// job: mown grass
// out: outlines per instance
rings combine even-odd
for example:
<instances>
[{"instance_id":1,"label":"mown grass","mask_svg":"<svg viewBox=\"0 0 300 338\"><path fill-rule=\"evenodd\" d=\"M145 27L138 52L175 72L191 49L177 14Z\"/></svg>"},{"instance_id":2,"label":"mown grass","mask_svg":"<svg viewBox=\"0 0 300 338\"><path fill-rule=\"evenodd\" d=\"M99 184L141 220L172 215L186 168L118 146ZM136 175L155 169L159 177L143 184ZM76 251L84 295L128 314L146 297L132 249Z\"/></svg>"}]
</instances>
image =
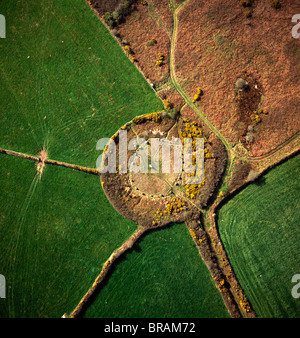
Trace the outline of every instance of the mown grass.
<instances>
[{"instance_id":1,"label":"mown grass","mask_svg":"<svg viewBox=\"0 0 300 338\"><path fill-rule=\"evenodd\" d=\"M0 156L0 234L0 272L5 276L7 285L7 299L0 299L0 317L61 317L65 312L70 313L75 307L101 270L102 266L113 250L120 246L136 229L136 225L118 214L105 197L99 186L99 182L97 177L63 168L48 165L43 172L41 182L36 174L35 164L31 162L12 157Z\"/></svg>"},{"instance_id":2,"label":"mown grass","mask_svg":"<svg viewBox=\"0 0 300 338\"><path fill-rule=\"evenodd\" d=\"M1 104L0 123L0 147L36 155L45 145L49 158L94 167L99 153L96 149L97 139L110 136L121 126L136 115L160 110L163 106L150 87L124 54L105 28L83 1L24 1L1 2L0 11L7 19L7 39L0 39L0 100ZM18 159L4 158L1 154L1 244L0 273L6 276L8 285L7 300L2 300L0 317L56 317L72 310L94 280L108 256L134 232L136 224L125 219L112 208L101 189L99 178L61 168L47 166L39 183L34 164Z\"/></svg>"},{"instance_id":3,"label":"mown grass","mask_svg":"<svg viewBox=\"0 0 300 338\"><path fill-rule=\"evenodd\" d=\"M117 318L194 318L229 317L228 312L209 272L199 255L198 251L185 225L181 224L176 224L169 227L154 231L146 235L136 244L131 252L127 253L121 261L116 266L110 278L86 313L86 317Z\"/></svg>"},{"instance_id":4,"label":"mown grass","mask_svg":"<svg viewBox=\"0 0 300 338\"><path fill-rule=\"evenodd\" d=\"M273 169L257 182L250 185L224 205L220 210L218 223L221 237L233 268L254 309L259 317L300 317L300 306L299 299L294 299L290 293L294 285L291 281L293 275L299 273L299 266L300 254L299 250L300 234L299 199L300 183L298 178L300 173L300 155Z\"/></svg>"},{"instance_id":5,"label":"mown grass","mask_svg":"<svg viewBox=\"0 0 300 338\"><path fill-rule=\"evenodd\" d=\"M7 39L0 39L0 100L1 104L0 125L0 147L37 155L43 146L47 147L49 158L94 167L99 153L96 149L96 142L103 137L109 137L117 131L119 127L137 115L153 112L162 109L163 105L151 88L122 51L116 42L83 0L72 0L60 1L46 0L41 2L20 0L0 3L0 11L7 19Z\"/></svg>"}]
</instances>

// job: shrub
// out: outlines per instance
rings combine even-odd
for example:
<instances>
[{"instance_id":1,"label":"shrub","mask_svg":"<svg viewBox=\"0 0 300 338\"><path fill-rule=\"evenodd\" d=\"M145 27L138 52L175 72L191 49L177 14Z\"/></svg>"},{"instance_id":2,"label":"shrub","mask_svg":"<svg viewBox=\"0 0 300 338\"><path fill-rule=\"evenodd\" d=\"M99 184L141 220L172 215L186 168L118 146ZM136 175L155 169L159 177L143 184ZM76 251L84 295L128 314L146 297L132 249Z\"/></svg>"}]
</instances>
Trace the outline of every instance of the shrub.
<instances>
[{"instance_id":1,"label":"shrub","mask_svg":"<svg viewBox=\"0 0 300 338\"><path fill-rule=\"evenodd\" d=\"M157 43L156 39L152 38L151 39L151 40L147 42L147 47L153 46Z\"/></svg>"},{"instance_id":2,"label":"shrub","mask_svg":"<svg viewBox=\"0 0 300 338\"><path fill-rule=\"evenodd\" d=\"M196 101L200 98L199 94L195 94L194 97L194 101Z\"/></svg>"},{"instance_id":3,"label":"shrub","mask_svg":"<svg viewBox=\"0 0 300 338\"><path fill-rule=\"evenodd\" d=\"M235 84L235 89L239 91L243 91L243 90L247 89L248 85L248 84L244 79L240 78L238 78Z\"/></svg>"},{"instance_id":4,"label":"shrub","mask_svg":"<svg viewBox=\"0 0 300 338\"><path fill-rule=\"evenodd\" d=\"M166 110L169 110L173 108L173 104L168 100L165 100L164 102L164 106Z\"/></svg>"},{"instance_id":5,"label":"shrub","mask_svg":"<svg viewBox=\"0 0 300 338\"><path fill-rule=\"evenodd\" d=\"M256 124L260 123L261 121L261 119L259 115L258 114L254 114L252 115L251 116L251 120Z\"/></svg>"},{"instance_id":6,"label":"shrub","mask_svg":"<svg viewBox=\"0 0 300 338\"><path fill-rule=\"evenodd\" d=\"M129 45L125 45L124 49L129 53L131 53L132 52L130 46Z\"/></svg>"},{"instance_id":7,"label":"shrub","mask_svg":"<svg viewBox=\"0 0 300 338\"><path fill-rule=\"evenodd\" d=\"M196 90L197 90L197 94L200 96L204 95L203 94L202 88L201 90L199 86Z\"/></svg>"},{"instance_id":8,"label":"shrub","mask_svg":"<svg viewBox=\"0 0 300 338\"><path fill-rule=\"evenodd\" d=\"M119 24L122 17L122 16L121 12L117 11L113 11L115 12L112 12L112 17L116 24Z\"/></svg>"},{"instance_id":9,"label":"shrub","mask_svg":"<svg viewBox=\"0 0 300 338\"><path fill-rule=\"evenodd\" d=\"M244 0L240 1L240 4L244 7L250 7L251 5L251 1L249 0Z\"/></svg>"},{"instance_id":10,"label":"shrub","mask_svg":"<svg viewBox=\"0 0 300 338\"><path fill-rule=\"evenodd\" d=\"M203 91L199 88L201 87L197 87L196 92L196 93L193 98L192 103L194 103L200 99L200 98L203 94Z\"/></svg>"},{"instance_id":11,"label":"shrub","mask_svg":"<svg viewBox=\"0 0 300 338\"><path fill-rule=\"evenodd\" d=\"M268 111L261 108L259 108L256 113L255 111L254 113L261 114L268 114Z\"/></svg>"},{"instance_id":12,"label":"shrub","mask_svg":"<svg viewBox=\"0 0 300 338\"><path fill-rule=\"evenodd\" d=\"M105 13L104 18L104 19L106 23L111 29L118 25L124 18L126 16L130 14L132 10L132 8L133 0L124 0L123 2L118 5L114 12L111 13L107 12Z\"/></svg>"},{"instance_id":13,"label":"shrub","mask_svg":"<svg viewBox=\"0 0 300 338\"><path fill-rule=\"evenodd\" d=\"M252 133L250 132L249 131L246 135L245 140L246 138L246 142L251 143L253 143L254 139L254 137Z\"/></svg>"},{"instance_id":14,"label":"shrub","mask_svg":"<svg viewBox=\"0 0 300 338\"><path fill-rule=\"evenodd\" d=\"M274 9L279 9L281 6L281 4L279 0L274 0L272 1L271 2L271 7L276 8Z\"/></svg>"},{"instance_id":15,"label":"shrub","mask_svg":"<svg viewBox=\"0 0 300 338\"><path fill-rule=\"evenodd\" d=\"M161 53L156 54L158 55L158 60L156 61L156 65L161 66L162 66L164 58L163 54Z\"/></svg>"},{"instance_id":16,"label":"shrub","mask_svg":"<svg viewBox=\"0 0 300 338\"><path fill-rule=\"evenodd\" d=\"M245 11L244 15L247 19L248 18L252 17L252 14L250 10L246 10L248 11Z\"/></svg>"},{"instance_id":17,"label":"shrub","mask_svg":"<svg viewBox=\"0 0 300 338\"><path fill-rule=\"evenodd\" d=\"M104 15L104 19L106 23L111 29L115 27L115 24L112 14L108 12L107 11Z\"/></svg>"},{"instance_id":18,"label":"shrub","mask_svg":"<svg viewBox=\"0 0 300 338\"><path fill-rule=\"evenodd\" d=\"M174 108L170 108L172 109L168 110L168 116L175 120L177 116L179 113L179 111Z\"/></svg>"},{"instance_id":19,"label":"shrub","mask_svg":"<svg viewBox=\"0 0 300 338\"><path fill-rule=\"evenodd\" d=\"M158 55L159 60L164 60L164 55L161 53L156 54Z\"/></svg>"}]
</instances>

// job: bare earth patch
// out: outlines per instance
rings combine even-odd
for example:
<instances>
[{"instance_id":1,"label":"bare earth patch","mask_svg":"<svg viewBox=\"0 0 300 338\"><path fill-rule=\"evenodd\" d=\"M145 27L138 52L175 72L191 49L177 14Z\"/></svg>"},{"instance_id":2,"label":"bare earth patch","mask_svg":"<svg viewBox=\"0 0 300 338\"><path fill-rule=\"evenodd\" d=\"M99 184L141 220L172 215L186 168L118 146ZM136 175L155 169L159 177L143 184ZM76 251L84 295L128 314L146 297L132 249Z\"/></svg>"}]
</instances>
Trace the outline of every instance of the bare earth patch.
<instances>
[{"instance_id":1,"label":"bare earth patch","mask_svg":"<svg viewBox=\"0 0 300 338\"><path fill-rule=\"evenodd\" d=\"M39 177L40 180L43 172L43 170L45 166L45 161L47 158L48 157L46 149L43 147L39 155L40 155L39 158L39 162L37 164L37 170Z\"/></svg>"}]
</instances>

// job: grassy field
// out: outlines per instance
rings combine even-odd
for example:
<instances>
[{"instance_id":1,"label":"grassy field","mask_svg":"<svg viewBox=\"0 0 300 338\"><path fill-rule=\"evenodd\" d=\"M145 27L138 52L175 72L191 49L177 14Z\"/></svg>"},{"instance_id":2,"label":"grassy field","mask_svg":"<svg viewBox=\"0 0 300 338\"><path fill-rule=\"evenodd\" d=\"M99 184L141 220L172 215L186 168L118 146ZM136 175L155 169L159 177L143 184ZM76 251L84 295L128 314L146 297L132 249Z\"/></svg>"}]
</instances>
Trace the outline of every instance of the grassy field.
<instances>
[{"instance_id":1,"label":"grassy field","mask_svg":"<svg viewBox=\"0 0 300 338\"><path fill-rule=\"evenodd\" d=\"M86 166L94 167L99 153L96 149L97 139L110 136L123 124L137 115L161 110L163 106L153 91L83 0L72 0L60 1L46 0L41 2L16 0L0 3L0 13L5 15L7 23L7 39L0 39L0 110L0 147L30 154L37 154L43 146L47 148L49 158ZM59 317L65 312L70 313L92 283L111 252L134 232L136 225L120 216L108 202L101 188L97 177L63 168L46 166L39 182L34 162L0 155L0 273L6 277L7 287L7 299L0 299L0 317ZM187 309L181 307L180 302L187 296L198 316L227 316L226 311L198 255L191 239L183 231L184 241L179 240L180 231L175 240L182 247L178 258L178 245L168 246L166 261L171 264L167 274L160 274L161 284L156 284L157 292L161 295L160 308L156 315L172 313L179 316L187 316ZM148 263L142 251L137 258L143 259L149 274L161 264L160 249L157 245L155 255ZM159 290L159 285L165 290L171 272L178 277L172 279L172 288L178 291L167 294ZM143 283L146 290L143 302L151 302L153 283ZM138 297L134 306L140 316L145 316L143 308ZM197 289L186 295L189 281ZM115 281L123 282L117 267ZM177 283L186 287L179 295ZM145 313L154 316L155 307L152 303L152 310ZM191 258L185 257L186 249L193 254ZM97 307L92 307L91 316L97 314ZM136 258L134 251L128 258L133 257L132 268ZM180 266L187 262L188 273ZM152 245L145 237L146 248ZM126 287L121 285L119 289L126 293ZM123 298L116 307L122 308ZM106 316L114 316L107 311Z\"/></svg>"},{"instance_id":2,"label":"grassy field","mask_svg":"<svg viewBox=\"0 0 300 338\"><path fill-rule=\"evenodd\" d=\"M136 229L136 225L132 222L121 217L108 202L99 186L98 178L93 176L63 168L47 166L40 182L38 177L35 173L35 163L11 157L0 156L0 227L1 231L0 252L0 272L5 276L7 284L7 299L0 299L0 317L59 317L65 312L71 312L86 291L90 286L101 269L102 265L114 249L120 246Z\"/></svg>"},{"instance_id":3,"label":"grassy field","mask_svg":"<svg viewBox=\"0 0 300 338\"><path fill-rule=\"evenodd\" d=\"M300 236L299 198L300 184L299 180L300 170L300 155L273 169L263 177L255 184L250 185L224 205L220 210L218 224L221 237L235 272L250 301L259 317L300 317L300 304L299 299L294 299L290 293L294 285L291 281L293 275L299 273L299 266L300 254L299 250Z\"/></svg>"},{"instance_id":4,"label":"grassy field","mask_svg":"<svg viewBox=\"0 0 300 338\"><path fill-rule=\"evenodd\" d=\"M100 292L95 301L87 311L86 316L90 317L137 318L141 317L148 318L193 318L230 317L224 305L222 298L197 250L185 225L177 224L147 234L124 258L116 267L107 283Z\"/></svg>"},{"instance_id":5,"label":"grassy field","mask_svg":"<svg viewBox=\"0 0 300 338\"><path fill-rule=\"evenodd\" d=\"M83 1L69 1L57 2L48 0L38 3L34 1L21 1L1 2L0 11L7 19L7 39L0 39L0 100L1 104L0 125L0 147L31 154L37 154L43 146L47 147L49 158L94 167L99 153L96 149L97 139L111 136L120 126L137 115L162 109L162 104L150 87L124 54L104 27ZM1 210L0 273L5 275L9 289L7 301L1 299L0 317L55 317L72 310L91 284L111 252L133 233L137 226L116 213L105 197L97 177L49 166L45 169L40 183L36 175L35 164L1 155L0 159L1 191Z\"/></svg>"},{"instance_id":6,"label":"grassy field","mask_svg":"<svg viewBox=\"0 0 300 338\"><path fill-rule=\"evenodd\" d=\"M7 39L0 39L0 100L1 104L0 125L0 147L37 155L43 145L48 148L48 156L52 159L94 167L100 151L96 151L96 141L103 137L109 137L117 131L119 127L137 115L153 112L163 108L163 104L156 96L151 88L122 51L106 29L88 7L83 0L73 0L59 1L47 0L39 2L33 0L25 1L0 2L0 13L5 15L7 23Z\"/></svg>"}]
</instances>

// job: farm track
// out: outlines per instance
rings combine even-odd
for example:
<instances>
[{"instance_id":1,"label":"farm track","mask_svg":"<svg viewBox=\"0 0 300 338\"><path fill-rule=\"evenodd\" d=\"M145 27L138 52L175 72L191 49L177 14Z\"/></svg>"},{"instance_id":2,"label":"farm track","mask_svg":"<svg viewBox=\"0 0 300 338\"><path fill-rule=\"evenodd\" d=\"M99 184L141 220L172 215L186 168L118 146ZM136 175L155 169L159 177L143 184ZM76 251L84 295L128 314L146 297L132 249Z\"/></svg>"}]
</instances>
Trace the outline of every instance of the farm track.
<instances>
[{"instance_id":1,"label":"farm track","mask_svg":"<svg viewBox=\"0 0 300 338\"><path fill-rule=\"evenodd\" d=\"M177 6L174 0L170 0L171 6L173 13L173 28L171 40L169 65L171 82L173 86L182 97L185 102L210 129L222 142L227 152L227 165L223 177L224 181L232 170L235 159L243 160L249 162L260 162L271 158L299 137L299 132L286 141L262 156L253 157L249 156L245 156L238 154L235 148L231 145L220 131L212 124L201 110L195 105L184 91L176 79L175 62L176 41L178 28L178 14L181 9L191 1L187 0ZM207 224L211 224L213 230L209 232L213 234L219 245L218 254L215 252L217 257L219 258L219 264L224 265L220 262L226 261L226 269L233 277L230 290L238 303L241 299L245 300L249 303L248 299L241 288L239 283L235 276L221 241L218 230L217 222L212 215L215 213L215 207L211 207L205 215L203 220L207 229ZM255 313L252 310L248 313L240 309L242 315L247 316L254 317ZM237 293L236 291L238 286L239 292ZM229 312L230 314L230 309L228 307Z\"/></svg>"},{"instance_id":2,"label":"farm track","mask_svg":"<svg viewBox=\"0 0 300 338\"><path fill-rule=\"evenodd\" d=\"M40 163L54 165L71 169L84 172L90 174L95 175L99 175L99 173L97 169L93 168L89 168L77 165L59 161L48 159L43 159L39 156L34 156L14 151L1 148L0 149L0 154L3 154L16 157L25 159Z\"/></svg>"},{"instance_id":3,"label":"farm track","mask_svg":"<svg viewBox=\"0 0 300 338\"><path fill-rule=\"evenodd\" d=\"M210 129L222 142L227 152L227 165L223 177L224 181L232 170L235 159L244 160L248 162L259 162L273 157L280 150L281 150L298 138L299 133L295 134L289 139L264 155L255 157L247 156L245 157L237 153L235 148L231 145L220 131L212 124L201 110L197 106L193 104L191 100L181 87L176 78L175 63L176 40L178 28L178 15L181 9L191 1L189 0L185 1L176 7L175 0L170 0L171 6L173 10L173 27L170 50L170 59L169 63L171 83L184 100L186 105L188 105ZM212 224L214 235L218 241L221 254L216 254L222 263L225 260L227 264L227 270L230 270L232 276L235 276L224 249L217 229L217 223L213 218L214 208L210 208L204 217L204 221L205 225ZM231 286L231 290L237 302L242 298L248 301L246 296L242 290L239 283L235 277ZM246 316L255 316L254 310L247 313L241 310L241 313ZM239 289L239 295L235 292L237 285Z\"/></svg>"},{"instance_id":4,"label":"farm track","mask_svg":"<svg viewBox=\"0 0 300 338\"><path fill-rule=\"evenodd\" d=\"M174 0L170 0L171 6L173 10L173 28L171 36L170 59L170 76L172 84L179 94L184 98L185 104L189 106L222 142L226 148L228 157L227 166L223 177L226 177L228 173L230 173L235 158L243 158L236 154L232 146L217 128L210 122L202 111L192 103L192 101L184 91L176 79L175 66L175 57L176 39L178 27L178 13L191 0L187 0L177 6ZM108 271L114 262L124 253L133 246L136 241L148 230L143 228L136 231L121 247L114 251L103 266L101 271L92 286L84 296L78 305L71 314L70 317L80 316L88 302L88 301L99 288L108 273ZM39 163L43 162L44 164L55 165L83 172L94 175L99 175L97 169L93 168L89 168L73 164L49 159L43 159L39 156L34 156L10 150L0 148L0 154L4 154L33 161ZM291 142L295 140L300 135L298 133L279 146L263 156L246 158L249 162L259 161L273 156L277 151L282 149ZM208 213L212 213L211 207ZM238 298L232 292L236 299ZM217 223L213 226L217 227Z\"/></svg>"},{"instance_id":5,"label":"farm track","mask_svg":"<svg viewBox=\"0 0 300 338\"><path fill-rule=\"evenodd\" d=\"M73 318L83 316L84 313L91 301L91 300L99 290L103 283L110 269L117 260L122 255L130 249L131 249L136 242L142 237L145 232L149 230L148 228L140 228L125 242L117 249L113 252L104 264L99 274L91 287L82 298L78 304L68 317L67 313L63 315L63 318Z\"/></svg>"},{"instance_id":6,"label":"farm track","mask_svg":"<svg viewBox=\"0 0 300 338\"><path fill-rule=\"evenodd\" d=\"M223 177L226 177L229 172L231 171L233 160L235 156L232 146L230 144L217 128L210 122L202 111L193 104L191 100L188 96L184 91L176 79L175 64L175 58L176 42L178 27L178 13L184 6L190 2L190 0L185 1L176 7L175 0L170 0L171 6L173 13L173 27L171 40L170 53L170 65L169 63L171 81L174 87L180 95L181 95L185 102L210 129L217 137L221 140L225 147L227 152L227 165ZM226 288L226 292L230 295L228 299L231 298L232 302L230 303L226 302L223 294L221 290L219 290L229 313L233 317L238 317L249 316L247 312L242 311L238 304L239 304L238 300L239 298L237 294L236 294L232 285L230 287ZM220 271L223 270L220 264L220 261L223 259L217 253L215 249L211 245L210 249L213 254L217 257L219 262L217 264ZM204 257L199 247L198 247L200 254L202 258ZM250 316L253 317L255 316L252 310ZM207 223L207 217L204 218L204 223ZM246 299L246 297L243 293L243 299ZM235 283L237 286L238 282L236 279ZM220 237L217 241L221 242ZM208 261L204 260L207 265ZM203 226L207 228L206 224ZM208 212L210 213L210 209Z\"/></svg>"}]
</instances>

